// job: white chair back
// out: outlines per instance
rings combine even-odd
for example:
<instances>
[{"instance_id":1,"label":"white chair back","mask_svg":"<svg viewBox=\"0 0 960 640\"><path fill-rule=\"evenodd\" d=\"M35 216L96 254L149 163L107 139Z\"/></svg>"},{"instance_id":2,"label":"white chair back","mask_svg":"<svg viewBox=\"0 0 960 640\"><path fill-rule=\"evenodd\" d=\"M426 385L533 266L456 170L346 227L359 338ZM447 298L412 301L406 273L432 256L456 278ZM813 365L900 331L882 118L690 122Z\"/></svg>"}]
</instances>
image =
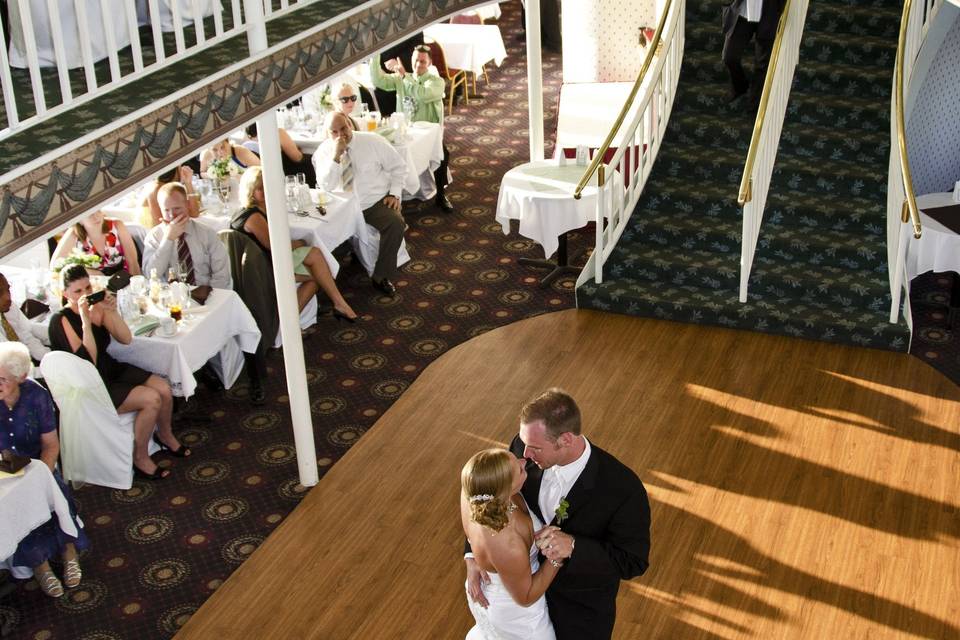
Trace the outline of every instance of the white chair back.
<instances>
[{"instance_id":1,"label":"white chair back","mask_svg":"<svg viewBox=\"0 0 960 640\"><path fill-rule=\"evenodd\" d=\"M82 482L118 489L128 489L132 486L134 437L133 424L136 413L117 414L101 377L93 364L73 354L61 351L52 351L41 360L40 368L60 412L61 460L64 480Z\"/></svg>"}]
</instances>

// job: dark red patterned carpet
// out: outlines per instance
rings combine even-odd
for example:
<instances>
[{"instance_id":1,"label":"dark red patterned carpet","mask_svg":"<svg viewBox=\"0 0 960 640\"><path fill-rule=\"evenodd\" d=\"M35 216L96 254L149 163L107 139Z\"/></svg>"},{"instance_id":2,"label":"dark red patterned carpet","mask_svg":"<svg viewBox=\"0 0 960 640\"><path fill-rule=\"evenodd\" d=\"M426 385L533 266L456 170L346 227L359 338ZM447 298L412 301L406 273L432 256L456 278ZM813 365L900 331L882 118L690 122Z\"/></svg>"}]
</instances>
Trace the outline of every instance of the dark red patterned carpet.
<instances>
[{"instance_id":1,"label":"dark red patterned carpet","mask_svg":"<svg viewBox=\"0 0 960 640\"><path fill-rule=\"evenodd\" d=\"M345 265L337 281L362 320L353 326L323 317L315 334L303 338L320 476L360 438L434 359L473 336L527 317L573 306L573 279L562 279L546 290L538 288L539 272L517 265L518 257L543 257L540 247L514 233L506 236L494 219L499 181L507 169L528 160L526 71L519 34L519 3L509 1L499 22L509 54L502 67L489 69L490 83L478 85L485 98L460 106L446 122L454 181L447 192L458 212L447 216L428 203L405 204L408 249L413 260L403 267L395 299L380 297L356 264ZM245 385L219 395L202 388L192 402L193 412L212 416L208 425L180 420L179 436L195 453L186 461L158 455L175 473L162 482L137 481L130 491L113 491L90 485L74 492L92 544L83 558L83 584L57 601L42 595L34 581L22 583L0 601L0 625L15 638L52 639L169 638L298 503L306 492L298 480L281 353L271 351L267 406L254 410L247 401ZM546 131L553 132L560 75L559 55L544 51ZM586 249L588 236L570 235L573 251Z\"/></svg>"}]
</instances>

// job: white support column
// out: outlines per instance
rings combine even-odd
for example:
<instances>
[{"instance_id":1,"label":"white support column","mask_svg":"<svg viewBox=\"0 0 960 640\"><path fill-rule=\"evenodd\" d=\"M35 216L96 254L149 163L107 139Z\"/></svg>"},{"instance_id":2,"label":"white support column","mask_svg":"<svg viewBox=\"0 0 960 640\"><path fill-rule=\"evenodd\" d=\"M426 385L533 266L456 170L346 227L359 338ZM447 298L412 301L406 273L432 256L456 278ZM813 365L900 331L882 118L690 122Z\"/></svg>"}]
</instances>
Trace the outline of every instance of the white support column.
<instances>
[{"instance_id":1,"label":"white support column","mask_svg":"<svg viewBox=\"0 0 960 640\"><path fill-rule=\"evenodd\" d=\"M544 118L541 43L540 0L525 0L526 32L526 44L528 88L529 140L531 161L544 160Z\"/></svg>"},{"instance_id":2,"label":"white support column","mask_svg":"<svg viewBox=\"0 0 960 640\"><path fill-rule=\"evenodd\" d=\"M258 137L263 168L263 180L267 210L274 213L268 216L268 227L272 245L277 249L271 252L276 289L290 410L298 462L300 483L307 487L317 485L318 475L311 412L308 392L291 251L282 249L291 245L288 220L286 214L285 187L276 115L272 110L257 118ZM243 0L248 29L248 45L252 55L267 48L266 30L264 26L262 0ZM262 336L263 340L271 341L274 336Z\"/></svg>"}]
</instances>

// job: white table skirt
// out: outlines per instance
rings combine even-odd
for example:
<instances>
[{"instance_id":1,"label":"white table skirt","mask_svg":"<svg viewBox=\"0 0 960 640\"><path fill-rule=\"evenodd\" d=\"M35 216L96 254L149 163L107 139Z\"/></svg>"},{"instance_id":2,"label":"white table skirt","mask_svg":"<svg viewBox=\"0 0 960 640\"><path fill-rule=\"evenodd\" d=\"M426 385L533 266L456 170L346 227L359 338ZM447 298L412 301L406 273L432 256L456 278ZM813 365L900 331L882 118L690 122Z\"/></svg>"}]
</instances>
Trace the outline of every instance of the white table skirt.
<instances>
[{"instance_id":1,"label":"white table skirt","mask_svg":"<svg viewBox=\"0 0 960 640\"><path fill-rule=\"evenodd\" d=\"M571 161L565 166L560 166L554 161L535 161L515 167L505 174L501 183L495 219L500 222L505 235L510 233L510 219L519 220L519 233L543 245L545 257L551 256L557 249L559 236L568 231L582 227L596 218L597 188L589 185L582 193L580 201L573 198L573 192L585 169ZM622 180L617 172L613 178L622 190ZM596 175L591 183L596 186Z\"/></svg>"},{"instance_id":2,"label":"white table skirt","mask_svg":"<svg viewBox=\"0 0 960 640\"><path fill-rule=\"evenodd\" d=\"M32 574L32 568L13 567L7 563L16 550L19 543L32 531L49 520L55 514L64 533L76 537L78 533L69 512L69 505L46 464L39 460L32 460L25 469L23 476L0 479L0 520L3 524L0 528L0 567L9 568L16 578L29 578Z\"/></svg>"},{"instance_id":3,"label":"white table skirt","mask_svg":"<svg viewBox=\"0 0 960 640\"><path fill-rule=\"evenodd\" d=\"M447 67L466 70L476 74L482 74L484 64L491 61L500 67L507 54L499 27L495 25L459 24L437 23L424 30L424 36L440 44L443 49Z\"/></svg>"},{"instance_id":4,"label":"white table skirt","mask_svg":"<svg viewBox=\"0 0 960 640\"><path fill-rule=\"evenodd\" d=\"M233 290L214 289L204 305L196 305L183 311L186 321L175 336L168 338L153 336L135 336L128 346L112 340L107 351L118 360L132 364L162 376L169 381L174 395L189 398L195 392L197 384L193 372L201 368L210 359L219 354L222 362L242 362L237 351L255 352L260 340L261 334L252 315L237 294ZM225 387L232 386L240 372L236 370L225 372Z\"/></svg>"},{"instance_id":5,"label":"white table skirt","mask_svg":"<svg viewBox=\"0 0 960 640\"><path fill-rule=\"evenodd\" d=\"M40 67L55 67L56 61L53 40L53 33L46 0L30 0L29 5ZM69 68L80 68L84 63L80 43L79 28L74 0L57 0L58 12L63 37L64 59ZM99 2L87 0L85 4L87 21L87 29L85 37L89 38L93 62L107 57L110 53ZM9 62L12 67L27 68L25 41L23 37L22 16L19 12L17 0L11 0L9 4L11 25L11 40L9 50ZM130 41L125 11L117 9L107 16L107 24L113 35L117 51L129 45Z\"/></svg>"},{"instance_id":6,"label":"white table skirt","mask_svg":"<svg viewBox=\"0 0 960 640\"><path fill-rule=\"evenodd\" d=\"M960 236L925 214L923 210L958 204L952 201L952 194L948 192L922 195L917 198L917 204L921 211L922 238L918 239L914 238L909 230L905 229L901 232L911 234L907 250L906 265L908 281L921 274L929 271L938 272L947 272L952 271L960 273Z\"/></svg>"}]
</instances>

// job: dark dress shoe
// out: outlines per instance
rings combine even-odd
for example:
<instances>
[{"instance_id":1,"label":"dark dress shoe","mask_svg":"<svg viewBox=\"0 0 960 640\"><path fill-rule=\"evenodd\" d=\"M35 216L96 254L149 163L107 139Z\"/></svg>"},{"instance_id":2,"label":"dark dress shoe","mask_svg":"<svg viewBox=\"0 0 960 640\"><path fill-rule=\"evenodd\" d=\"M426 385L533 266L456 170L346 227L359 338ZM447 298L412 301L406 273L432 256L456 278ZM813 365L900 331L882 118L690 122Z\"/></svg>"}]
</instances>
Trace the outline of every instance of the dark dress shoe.
<instances>
[{"instance_id":1,"label":"dark dress shoe","mask_svg":"<svg viewBox=\"0 0 960 640\"><path fill-rule=\"evenodd\" d=\"M386 278L380 281L372 280L373 287L388 297L394 297L396 293L396 287L390 280Z\"/></svg>"},{"instance_id":2,"label":"dark dress shoe","mask_svg":"<svg viewBox=\"0 0 960 640\"><path fill-rule=\"evenodd\" d=\"M451 213L454 211L454 207L447 197L443 194L439 194L436 198L436 204L439 209L446 213Z\"/></svg>"},{"instance_id":3,"label":"dark dress shoe","mask_svg":"<svg viewBox=\"0 0 960 640\"><path fill-rule=\"evenodd\" d=\"M252 385L249 393L249 397L252 405L257 406L263 406L266 401L266 395L261 385Z\"/></svg>"}]
</instances>

